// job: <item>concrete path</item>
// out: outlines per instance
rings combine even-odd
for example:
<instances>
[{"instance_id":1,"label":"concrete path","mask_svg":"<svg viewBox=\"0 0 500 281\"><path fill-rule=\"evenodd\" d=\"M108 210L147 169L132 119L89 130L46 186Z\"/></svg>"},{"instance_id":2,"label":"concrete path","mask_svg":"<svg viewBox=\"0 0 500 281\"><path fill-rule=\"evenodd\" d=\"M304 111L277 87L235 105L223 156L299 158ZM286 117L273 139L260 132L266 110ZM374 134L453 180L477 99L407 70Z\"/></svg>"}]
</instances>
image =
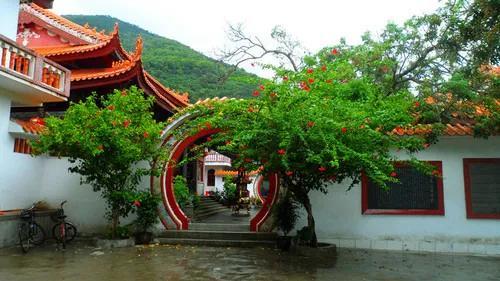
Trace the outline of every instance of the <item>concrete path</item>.
<instances>
[{"instance_id":1,"label":"concrete path","mask_svg":"<svg viewBox=\"0 0 500 281\"><path fill-rule=\"evenodd\" d=\"M0 281L67 280L95 281L100 280L116 281L129 280L270 280L281 281L312 280L327 281L334 280L413 281L430 280L449 281L500 281L500 258L453 256L430 254L416 254L339 249L337 256L312 256L306 257L288 253L283 253L278 250L257 248L253 249L174 246L135 247L110 250L104 250L82 245L72 245L64 252L55 251L55 247L49 246L34 249L26 255L22 255L18 249L0 249Z\"/></svg>"}]
</instances>

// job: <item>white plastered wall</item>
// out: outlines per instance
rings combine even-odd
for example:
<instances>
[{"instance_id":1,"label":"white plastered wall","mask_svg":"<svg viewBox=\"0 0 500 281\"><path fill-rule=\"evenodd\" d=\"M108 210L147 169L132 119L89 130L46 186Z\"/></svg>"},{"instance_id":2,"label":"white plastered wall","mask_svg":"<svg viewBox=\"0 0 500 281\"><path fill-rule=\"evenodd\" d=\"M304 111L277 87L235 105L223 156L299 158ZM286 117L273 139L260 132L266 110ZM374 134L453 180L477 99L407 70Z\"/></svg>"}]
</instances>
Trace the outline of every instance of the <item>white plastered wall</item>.
<instances>
[{"instance_id":1,"label":"white plastered wall","mask_svg":"<svg viewBox=\"0 0 500 281\"><path fill-rule=\"evenodd\" d=\"M445 216L383 215L361 215L361 187L357 185L347 192L348 183L340 185L331 185L327 195L317 192L311 194L313 210L315 216L318 236L320 240L335 243L341 247L350 247L417 251L468 253L500 255L500 220L466 219L463 167L463 158L500 158L500 137L493 137L487 140L468 137L443 137L439 143L418 154L418 159L442 161L443 169L443 181ZM299 226L306 225L305 216L302 216Z\"/></svg>"}]
</instances>

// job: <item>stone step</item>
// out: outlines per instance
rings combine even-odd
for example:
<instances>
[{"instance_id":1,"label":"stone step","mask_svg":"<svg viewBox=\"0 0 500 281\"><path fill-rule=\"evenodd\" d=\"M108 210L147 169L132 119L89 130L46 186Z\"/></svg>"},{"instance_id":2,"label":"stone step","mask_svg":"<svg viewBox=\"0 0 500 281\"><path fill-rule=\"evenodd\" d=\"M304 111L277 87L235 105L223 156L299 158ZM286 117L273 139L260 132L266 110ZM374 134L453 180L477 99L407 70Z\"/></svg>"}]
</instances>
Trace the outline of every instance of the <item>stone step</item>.
<instances>
[{"instance_id":1,"label":"stone step","mask_svg":"<svg viewBox=\"0 0 500 281\"><path fill-rule=\"evenodd\" d=\"M189 239L221 240L241 240L264 241L275 241L277 237L277 234L273 232L253 232L245 231L241 232L227 231L211 231L189 230L171 230L160 233L159 237L164 238Z\"/></svg>"},{"instance_id":2,"label":"stone step","mask_svg":"<svg viewBox=\"0 0 500 281\"><path fill-rule=\"evenodd\" d=\"M273 248L277 245L275 241L266 241L244 240L213 240L197 239L175 238L158 238L159 244L184 245L211 246L222 247L243 247L247 248L260 247Z\"/></svg>"},{"instance_id":3,"label":"stone step","mask_svg":"<svg viewBox=\"0 0 500 281\"><path fill-rule=\"evenodd\" d=\"M216 202L212 202L214 203L200 203L198 207L198 208L209 207L216 206L220 207L224 207L228 208L227 207L223 205Z\"/></svg>"},{"instance_id":4,"label":"stone step","mask_svg":"<svg viewBox=\"0 0 500 281\"><path fill-rule=\"evenodd\" d=\"M211 206L212 205L208 206L200 206L194 210L200 213L207 211L215 210L219 209L226 210L229 212L231 211L231 209L221 205L215 205Z\"/></svg>"},{"instance_id":5,"label":"stone step","mask_svg":"<svg viewBox=\"0 0 500 281\"><path fill-rule=\"evenodd\" d=\"M221 231L234 232L238 232L249 231L250 227L248 223L246 224L232 224L212 223L190 223L189 226L189 230L213 231Z\"/></svg>"},{"instance_id":6,"label":"stone step","mask_svg":"<svg viewBox=\"0 0 500 281\"><path fill-rule=\"evenodd\" d=\"M212 210L203 212L196 212L193 217L194 221L198 221L203 219L206 218L210 217L219 213L222 213L228 211L225 209L214 209L216 210Z\"/></svg>"}]
</instances>

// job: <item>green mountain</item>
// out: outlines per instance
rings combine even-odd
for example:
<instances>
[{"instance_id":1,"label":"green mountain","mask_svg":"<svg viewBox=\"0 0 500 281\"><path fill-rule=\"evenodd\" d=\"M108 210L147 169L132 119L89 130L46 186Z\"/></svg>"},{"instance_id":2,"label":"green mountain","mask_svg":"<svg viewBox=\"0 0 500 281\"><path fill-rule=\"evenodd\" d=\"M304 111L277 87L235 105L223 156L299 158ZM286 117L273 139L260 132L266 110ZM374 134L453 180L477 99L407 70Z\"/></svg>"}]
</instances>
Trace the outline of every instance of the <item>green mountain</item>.
<instances>
[{"instance_id":1,"label":"green mountain","mask_svg":"<svg viewBox=\"0 0 500 281\"><path fill-rule=\"evenodd\" d=\"M130 51L134 49L136 38L140 34L144 41L143 62L146 70L158 79L166 86L181 92L189 92L191 103L199 99L210 97L249 97L262 78L240 69L233 73L225 83L220 83L220 78L230 71L230 66L219 62L200 53L176 41L152 33L137 26L109 16L69 15L64 15L65 18L82 25L86 23L100 30L112 31L114 24L118 21L120 29L120 37L124 48Z\"/></svg>"}]
</instances>

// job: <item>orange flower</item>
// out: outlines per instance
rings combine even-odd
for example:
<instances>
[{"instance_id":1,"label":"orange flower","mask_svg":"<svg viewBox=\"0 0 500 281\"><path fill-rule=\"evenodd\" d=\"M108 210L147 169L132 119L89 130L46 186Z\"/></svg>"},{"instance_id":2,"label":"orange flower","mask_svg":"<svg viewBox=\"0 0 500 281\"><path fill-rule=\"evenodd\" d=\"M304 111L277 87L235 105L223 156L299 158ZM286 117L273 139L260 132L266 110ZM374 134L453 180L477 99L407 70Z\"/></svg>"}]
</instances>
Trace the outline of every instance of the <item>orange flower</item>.
<instances>
[{"instance_id":1,"label":"orange flower","mask_svg":"<svg viewBox=\"0 0 500 281\"><path fill-rule=\"evenodd\" d=\"M126 90L122 90L121 95L122 96L126 96L127 95L127 91Z\"/></svg>"},{"instance_id":2,"label":"orange flower","mask_svg":"<svg viewBox=\"0 0 500 281\"><path fill-rule=\"evenodd\" d=\"M405 132L405 131L402 127L398 126L395 128L396 133L399 135L403 135Z\"/></svg>"},{"instance_id":3,"label":"orange flower","mask_svg":"<svg viewBox=\"0 0 500 281\"><path fill-rule=\"evenodd\" d=\"M263 85L259 85L260 90L265 90L265 87Z\"/></svg>"},{"instance_id":4,"label":"orange flower","mask_svg":"<svg viewBox=\"0 0 500 281\"><path fill-rule=\"evenodd\" d=\"M333 55L337 55L338 54L338 50L336 49L332 49L331 54Z\"/></svg>"},{"instance_id":5,"label":"orange flower","mask_svg":"<svg viewBox=\"0 0 500 281\"><path fill-rule=\"evenodd\" d=\"M315 80L313 78L309 78L308 81L310 84L314 83Z\"/></svg>"},{"instance_id":6,"label":"orange flower","mask_svg":"<svg viewBox=\"0 0 500 281\"><path fill-rule=\"evenodd\" d=\"M325 82L329 84L333 82L331 79L327 79Z\"/></svg>"},{"instance_id":7,"label":"orange flower","mask_svg":"<svg viewBox=\"0 0 500 281\"><path fill-rule=\"evenodd\" d=\"M284 155L286 152L286 150L284 149L281 149L277 150L277 153L280 155Z\"/></svg>"},{"instance_id":8,"label":"orange flower","mask_svg":"<svg viewBox=\"0 0 500 281\"><path fill-rule=\"evenodd\" d=\"M255 97L258 97L260 94L261 93L257 90L256 90L251 94Z\"/></svg>"},{"instance_id":9,"label":"orange flower","mask_svg":"<svg viewBox=\"0 0 500 281\"><path fill-rule=\"evenodd\" d=\"M327 68L324 64L322 67L321 65L321 70L324 71L328 70L327 69Z\"/></svg>"},{"instance_id":10,"label":"orange flower","mask_svg":"<svg viewBox=\"0 0 500 281\"><path fill-rule=\"evenodd\" d=\"M108 110L112 111L116 108L115 107L114 105L110 105L106 108L108 108Z\"/></svg>"},{"instance_id":11,"label":"orange flower","mask_svg":"<svg viewBox=\"0 0 500 281\"><path fill-rule=\"evenodd\" d=\"M309 68L307 69L307 73L311 74L315 71L313 69Z\"/></svg>"},{"instance_id":12,"label":"orange flower","mask_svg":"<svg viewBox=\"0 0 500 281\"><path fill-rule=\"evenodd\" d=\"M293 172L291 171L287 171L284 173L288 176L292 176L293 174Z\"/></svg>"},{"instance_id":13,"label":"orange flower","mask_svg":"<svg viewBox=\"0 0 500 281\"><path fill-rule=\"evenodd\" d=\"M342 133L346 133L347 132L347 128L346 127L342 127L341 129Z\"/></svg>"},{"instance_id":14,"label":"orange flower","mask_svg":"<svg viewBox=\"0 0 500 281\"><path fill-rule=\"evenodd\" d=\"M325 172L327 169L324 167L322 166L318 168L318 171L323 172Z\"/></svg>"},{"instance_id":15,"label":"orange flower","mask_svg":"<svg viewBox=\"0 0 500 281\"><path fill-rule=\"evenodd\" d=\"M100 151L103 151L104 150L103 145L98 145L97 149Z\"/></svg>"},{"instance_id":16,"label":"orange flower","mask_svg":"<svg viewBox=\"0 0 500 281\"><path fill-rule=\"evenodd\" d=\"M149 133L148 132L144 132L143 134L144 138L148 138L149 137Z\"/></svg>"},{"instance_id":17,"label":"orange flower","mask_svg":"<svg viewBox=\"0 0 500 281\"><path fill-rule=\"evenodd\" d=\"M277 97L277 94L273 92L273 93L270 94L270 97L273 99Z\"/></svg>"},{"instance_id":18,"label":"orange flower","mask_svg":"<svg viewBox=\"0 0 500 281\"><path fill-rule=\"evenodd\" d=\"M310 128L314 126L315 124L316 123L312 121L308 121L307 124L308 127Z\"/></svg>"},{"instance_id":19,"label":"orange flower","mask_svg":"<svg viewBox=\"0 0 500 281\"><path fill-rule=\"evenodd\" d=\"M141 204L139 200L135 200L133 203L134 206L139 207L141 206Z\"/></svg>"},{"instance_id":20,"label":"orange flower","mask_svg":"<svg viewBox=\"0 0 500 281\"><path fill-rule=\"evenodd\" d=\"M394 171L392 172L391 172L390 176L393 177L397 177L397 173Z\"/></svg>"},{"instance_id":21,"label":"orange flower","mask_svg":"<svg viewBox=\"0 0 500 281\"><path fill-rule=\"evenodd\" d=\"M415 101L417 102L414 102L414 107L419 107L420 106L420 102L419 101Z\"/></svg>"},{"instance_id":22,"label":"orange flower","mask_svg":"<svg viewBox=\"0 0 500 281\"><path fill-rule=\"evenodd\" d=\"M125 120L123 123L124 127L127 128L131 123L131 121L129 120Z\"/></svg>"},{"instance_id":23,"label":"orange flower","mask_svg":"<svg viewBox=\"0 0 500 281\"><path fill-rule=\"evenodd\" d=\"M205 126L207 129L211 129L212 126L211 125L208 121L207 123L206 121Z\"/></svg>"},{"instance_id":24,"label":"orange flower","mask_svg":"<svg viewBox=\"0 0 500 281\"><path fill-rule=\"evenodd\" d=\"M288 81L288 77L287 76L283 76L283 81Z\"/></svg>"}]
</instances>

